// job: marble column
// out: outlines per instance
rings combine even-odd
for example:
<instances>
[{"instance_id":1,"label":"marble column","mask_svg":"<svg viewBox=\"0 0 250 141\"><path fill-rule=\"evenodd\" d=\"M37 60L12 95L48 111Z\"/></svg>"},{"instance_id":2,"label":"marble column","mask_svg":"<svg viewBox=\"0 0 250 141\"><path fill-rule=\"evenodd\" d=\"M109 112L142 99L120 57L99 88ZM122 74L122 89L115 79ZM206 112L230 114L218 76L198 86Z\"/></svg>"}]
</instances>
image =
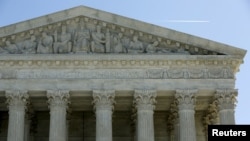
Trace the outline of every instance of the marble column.
<instances>
[{"instance_id":1,"label":"marble column","mask_svg":"<svg viewBox=\"0 0 250 141\"><path fill-rule=\"evenodd\" d=\"M179 121L179 125L180 141L196 141L196 136L195 117L195 112L194 108L195 102L195 95L197 92L197 90L192 90L186 89L188 90L176 90L175 98L176 98L178 105Z\"/></svg>"},{"instance_id":2,"label":"marble column","mask_svg":"<svg viewBox=\"0 0 250 141\"><path fill-rule=\"evenodd\" d=\"M113 90L93 90L93 102L96 115L96 141L112 141L112 115L115 102L114 100L115 96L115 91Z\"/></svg>"},{"instance_id":3,"label":"marble column","mask_svg":"<svg viewBox=\"0 0 250 141\"><path fill-rule=\"evenodd\" d=\"M28 101L27 101L29 97L27 93L27 91L11 90L7 90L6 93L7 102L9 110L9 117L8 132L7 141L24 141L24 134L25 116L25 112Z\"/></svg>"},{"instance_id":4,"label":"marble column","mask_svg":"<svg viewBox=\"0 0 250 141\"><path fill-rule=\"evenodd\" d=\"M137 141L154 141L155 137L154 136L154 121L153 117L156 101L155 99L157 94L155 90L135 90L134 98L134 102L136 106L137 114L137 136Z\"/></svg>"},{"instance_id":5,"label":"marble column","mask_svg":"<svg viewBox=\"0 0 250 141\"><path fill-rule=\"evenodd\" d=\"M32 135L30 133L32 121L33 116L34 118L34 113L33 109L31 105L30 106L29 104L28 109L25 116L25 122L24 137L24 141L31 141L30 135Z\"/></svg>"},{"instance_id":6,"label":"marble column","mask_svg":"<svg viewBox=\"0 0 250 141\"><path fill-rule=\"evenodd\" d=\"M50 126L49 137L49 141L66 141L67 137L66 132L67 131L66 126L66 112L68 107L70 95L69 96L69 91L65 90L49 90L47 91L47 95L50 111Z\"/></svg>"},{"instance_id":7,"label":"marble column","mask_svg":"<svg viewBox=\"0 0 250 141\"><path fill-rule=\"evenodd\" d=\"M216 92L215 97L217 101L219 113L219 123L222 124L235 124L235 118L234 111L236 104L237 90L231 89L217 89Z\"/></svg>"}]
</instances>

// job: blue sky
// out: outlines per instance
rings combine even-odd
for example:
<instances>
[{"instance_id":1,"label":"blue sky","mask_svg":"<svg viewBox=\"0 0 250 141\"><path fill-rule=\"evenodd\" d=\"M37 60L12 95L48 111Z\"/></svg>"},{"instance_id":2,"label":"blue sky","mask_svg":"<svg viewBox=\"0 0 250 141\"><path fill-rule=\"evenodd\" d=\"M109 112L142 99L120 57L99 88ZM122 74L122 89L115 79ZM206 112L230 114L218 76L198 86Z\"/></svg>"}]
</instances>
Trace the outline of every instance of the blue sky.
<instances>
[{"instance_id":1,"label":"blue sky","mask_svg":"<svg viewBox=\"0 0 250 141\"><path fill-rule=\"evenodd\" d=\"M102 10L124 16L175 30L212 40L247 50L250 49L250 0L0 0L0 27L11 24L41 16L77 6L82 5ZM241 65L240 70L237 74L236 83L236 89L239 89L238 103L236 109L236 124L250 124L250 82L249 84L250 76L249 72L250 68L250 57L248 52L244 59L244 64ZM179 22L184 20L188 22Z\"/></svg>"}]
</instances>

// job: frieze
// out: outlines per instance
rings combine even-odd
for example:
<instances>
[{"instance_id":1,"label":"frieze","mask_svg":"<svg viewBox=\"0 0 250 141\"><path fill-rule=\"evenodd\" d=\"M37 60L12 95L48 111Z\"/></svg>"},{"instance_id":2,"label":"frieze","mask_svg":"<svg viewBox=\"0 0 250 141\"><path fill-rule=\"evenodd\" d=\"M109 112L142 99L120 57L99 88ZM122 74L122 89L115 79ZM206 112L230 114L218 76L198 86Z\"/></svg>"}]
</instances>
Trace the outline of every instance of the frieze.
<instances>
[{"instance_id":1,"label":"frieze","mask_svg":"<svg viewBox=\"0 0 250 141\"><path fill-rule=\"evenodd\" d=\"M172 68L168 69L118 69L120 70L114 69L76 69L72 70L64 69L60 70L56 69L49 69L45 71L42 69L29 69L11 70L5 69L7 70L0 70L0 78L3 79L43 79L41 78L48 79L78 79L82 78L89 79L145 79L233 79L234 75L233 74L229 68L221 68L220 70L222 73L216 77L212 76L211 78L209 74L210 74L214 73L205 68L199 69L195 69L194 73L193 74L193 69L179 68ZM175 72L177 73L172 73Z\"/></svg>"},{"instance_id":2,"label":"frieze","mask_svg":"<svg viewBox=\"0 0 250 141\"><path fill-rule=\"evenodd\" d=\"M140 31L124 27L119 26L114 24L86 17L78 17L64 21L52 23L53 20L48 18L49 25L46 25L26 31L0 38L0 54L80 54L93 54L97 53L114 54L166 54L173 55L171 54L192 55L224 55L224 54L197 47L180 42L164 38ZM10 26L5 30L11 31L15 30L15 27Z\"/></svg>"}]
</instances>

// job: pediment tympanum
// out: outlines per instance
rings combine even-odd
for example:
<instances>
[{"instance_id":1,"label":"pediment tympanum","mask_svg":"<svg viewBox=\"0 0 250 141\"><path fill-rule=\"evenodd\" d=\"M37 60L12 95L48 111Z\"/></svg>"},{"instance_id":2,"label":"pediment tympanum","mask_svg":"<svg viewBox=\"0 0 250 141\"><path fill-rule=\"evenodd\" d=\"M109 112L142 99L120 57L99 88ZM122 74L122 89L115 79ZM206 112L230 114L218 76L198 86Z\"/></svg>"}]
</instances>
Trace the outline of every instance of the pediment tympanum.
<instances>
[{"instance_id":1,"label":"pediment tympanum","mask_svg":"<svg viewBox=\"0 0 250 141\"><path fill-rule=\"evenodd\" d=\"M6 27L0 28L0 53L3 54L73 54L77 53L88 54L102 53L113 54L164 54L203 55L229 55L234 49L236 54L244 54L244 51L234 48L228 48L228 52L219 46L224 46L224 45L195 37L167 29L162 28L152 25L154 29L147 28L149 24L144 23L123 17L84 7L79 7L67 10L35 19L12 25ZM157 31L162 29L162 31L158 35ZM214 46L218 46L219 49L214 49ZM80 11L84 13L76 13ZM209 46L213 46L210 49Z\"/></svg>"}]
</instances>

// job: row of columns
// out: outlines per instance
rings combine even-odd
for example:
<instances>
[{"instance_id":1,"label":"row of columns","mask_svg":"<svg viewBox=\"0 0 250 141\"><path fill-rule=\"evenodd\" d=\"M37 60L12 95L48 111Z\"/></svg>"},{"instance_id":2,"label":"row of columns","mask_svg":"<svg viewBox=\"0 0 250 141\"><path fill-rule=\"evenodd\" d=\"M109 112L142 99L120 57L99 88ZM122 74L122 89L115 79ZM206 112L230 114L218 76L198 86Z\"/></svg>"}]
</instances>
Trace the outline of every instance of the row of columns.
<instances>
[{"instance_id":1,"label":"row of columns","mask_svg":"<svg viewBox=\"0 0 250 141\"><path fill-rule=\"evenodd\" d=\"M178 111L176 119L178 119L175 128L175 134L176 138L175 141L196 141L195 116L195 101L197 90L192 90L188 89L186 90L176 90L175 97ZM134 102L136 114L136 141L154 141L154 122L153 117L156 101L156 90L135 90L134 97ZM49 141L67 141L67 124L66 117L68 106L70 99L69 91L65 90L48 90L47 95L50 112L50 124ZM115 101L115 90L93 90L93 102L96 115L96 141L112 141L112 117ZM24 129L25 127L25 113L29 99L28 91L9 90L11 91L6 91L6 95L9 111L9 120L7 141L24 141L25 137ZM230 90L225 89L221 90L217 90L215 95L219 110L220 124L235 124L234 117L235 98L238 93L234 90Z\"/></svg>"}]
</instances>

